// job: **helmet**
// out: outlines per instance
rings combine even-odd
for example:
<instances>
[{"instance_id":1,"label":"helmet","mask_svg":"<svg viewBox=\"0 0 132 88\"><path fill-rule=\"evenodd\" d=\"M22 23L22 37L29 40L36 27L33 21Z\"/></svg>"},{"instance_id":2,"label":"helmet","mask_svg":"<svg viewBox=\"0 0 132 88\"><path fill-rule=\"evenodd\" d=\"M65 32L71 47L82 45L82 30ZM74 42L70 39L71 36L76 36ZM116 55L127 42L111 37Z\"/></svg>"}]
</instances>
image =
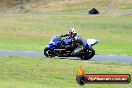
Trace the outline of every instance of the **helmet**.
<instances>
[{"instance_id":1,"label":"helmet","mask_svg":"<svg viewBox=\"0 0 132 88\"><path fill-rule=\"evenodd\" d=\"M77 34L75 28L70 28L68 31L69 38L70 37L72 38Z\"/></svg>"}]
</instances>

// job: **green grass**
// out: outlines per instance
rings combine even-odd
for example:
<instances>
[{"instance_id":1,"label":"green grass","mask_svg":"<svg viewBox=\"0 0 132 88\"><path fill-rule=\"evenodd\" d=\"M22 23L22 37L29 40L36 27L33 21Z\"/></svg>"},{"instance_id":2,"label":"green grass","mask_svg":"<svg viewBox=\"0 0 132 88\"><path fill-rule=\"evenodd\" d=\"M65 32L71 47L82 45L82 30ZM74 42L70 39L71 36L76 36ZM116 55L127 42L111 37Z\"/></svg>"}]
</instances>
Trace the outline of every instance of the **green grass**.
<instances>
[{"instance_id":1,"label":"green grass","mask_svg":"<svg viewBox=\"0 0 132 88\"><path fill-rule=\"evenodd\" d=\"M1 4L0 2L0 12L13 13L46 13L44 14L50 13L59 14L57 13L62 14L84 14L85 12L85 15L88 11L89 10L94 7L98 9L101 14L111 14L116 13L116 14L124 12L131 12L132 10L131 5L132 1L130 0L95 0L97 1L89 0L31 0L26 4L22 5L23 9L19 8L20 7L16 2L16 0L0 0Z\"/></svg>"},{"instance_id":2,"label":"green grass","mask_svg":"<svg viewBox=\"0 0 132 88\"><path fill-rule=\"evenodd\" d=\"M130 64L111 63L84 62L80 61L69 60L65 60L46 58L30 58L12 57L0 57L0 88L42 88L55 88L53 87L60 88L78 88L82 87L89 88L125 88L131 88L132 86L132 84L92 84L81 86L80 86L77 84L75 79L77 72L78 67L81 65L85 68L86 72L90 74L109 74L107 73L116 74L128 74L132 75L132 69L131 71L132 65Z\"/></svg>"},{"instance_id":3,"label":"green grass","mask_svg":"<svg viewBox=\"0 0 132 88\"><path fill-rule=\"evenodd\" d=\"M98 54L106 54L125 55L132 55L132 33L132 29L131 20L132 16L52 16L34 15L30 15L10 14L0 14L0 41L1 41L0 45L0 49L4 49L23 50L42 51L43 49L48 43L52 37L53 36L59 34L65 34L68 28L72 27L76 28L78 33L84 38L86 39L90 38L94 38L99 40L99 44L93 48L95 48Z\"/></svg>"}]
</instances>

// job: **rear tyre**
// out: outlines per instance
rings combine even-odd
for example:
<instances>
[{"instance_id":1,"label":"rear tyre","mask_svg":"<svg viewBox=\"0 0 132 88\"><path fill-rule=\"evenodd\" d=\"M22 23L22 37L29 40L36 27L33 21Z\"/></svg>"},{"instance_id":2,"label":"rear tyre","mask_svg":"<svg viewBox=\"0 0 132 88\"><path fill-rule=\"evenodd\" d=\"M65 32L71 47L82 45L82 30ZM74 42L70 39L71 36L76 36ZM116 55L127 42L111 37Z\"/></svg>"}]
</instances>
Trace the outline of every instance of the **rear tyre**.
<instances>
[{"instance_id":1,"label":"rear tyre","mask_svg":"<svg viewBox=\"0 0 132 88\"><path fill-rule=\"evenodd\" d=\"M87 53L81 56L80 58L83 60L88 60L92 58L95 54L95 50L91 47L87 52Z\"/></svg>"}]
</instances>

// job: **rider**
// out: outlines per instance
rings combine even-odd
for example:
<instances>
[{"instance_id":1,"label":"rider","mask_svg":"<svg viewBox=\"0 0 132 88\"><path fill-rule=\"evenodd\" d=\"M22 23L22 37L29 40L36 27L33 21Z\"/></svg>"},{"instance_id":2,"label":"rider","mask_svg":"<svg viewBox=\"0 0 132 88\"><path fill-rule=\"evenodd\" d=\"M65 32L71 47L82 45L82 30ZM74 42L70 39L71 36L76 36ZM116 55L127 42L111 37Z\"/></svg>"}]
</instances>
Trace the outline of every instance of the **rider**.
<instances>
[{"instance_id":1,"label":"rider","mask_svg":"<svg viewBox=\"0 0 132 88\"><path fill-rule=\"evenodd\" d=\"M71 28L67 31L69 32L65 35L62 35L62 37L64 37L68 36L74 43L77 47L78 48L75 48L71 54L71 55L76 56L78 56L80 51L83 50L84 46L85 46L85 42L83 38L76 32L75 28Z\"/></svg>"}]
</instances>

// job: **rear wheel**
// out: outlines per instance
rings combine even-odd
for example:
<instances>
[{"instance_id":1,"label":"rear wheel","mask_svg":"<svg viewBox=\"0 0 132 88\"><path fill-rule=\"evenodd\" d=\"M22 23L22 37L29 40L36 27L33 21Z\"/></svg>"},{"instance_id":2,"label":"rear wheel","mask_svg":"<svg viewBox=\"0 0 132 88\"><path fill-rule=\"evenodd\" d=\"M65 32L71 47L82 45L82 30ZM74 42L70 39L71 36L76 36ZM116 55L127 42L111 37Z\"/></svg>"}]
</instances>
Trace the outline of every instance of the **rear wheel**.
<instances>
[{"instance_id":1,"label":"rear wheel","mask_svg":"<svg viewBox=\"0 0 132 88\"><path fill-rule=\"evenodd\" d=\"M95 51L92 47L88 50L87 50L85 54L80 57L82 60L88 60L92 58L95 54Z\"/></svg>"},{"instance_id":2,"label":"rear wheel","mask_svg":"<svg viewBox=\"0 0 132 88\"><path fill-rule=\"evenodd\" d=\"M44 55L47 57L54 57L53 51L49 49L46 47L44 50Z\"/></svg>"}]
</instances>

